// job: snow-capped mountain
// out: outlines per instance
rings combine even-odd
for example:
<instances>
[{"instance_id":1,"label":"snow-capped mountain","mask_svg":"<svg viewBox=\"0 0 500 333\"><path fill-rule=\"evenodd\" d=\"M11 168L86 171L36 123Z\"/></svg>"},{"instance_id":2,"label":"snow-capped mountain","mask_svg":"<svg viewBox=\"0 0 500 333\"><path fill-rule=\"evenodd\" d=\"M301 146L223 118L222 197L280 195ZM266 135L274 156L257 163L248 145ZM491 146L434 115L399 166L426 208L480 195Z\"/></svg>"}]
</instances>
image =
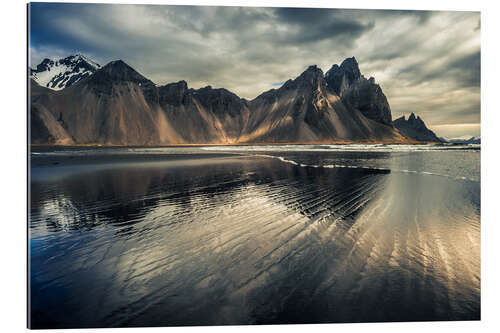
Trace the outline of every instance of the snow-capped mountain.
<instances>
[{"instance_id":1,"label":"snow-capped mountain","mask_svg":"<svg viewBox=\"0 0 500 333\"><path fill-rule=\"evenodd\" d=\"M448 142L458 144L481 144L481 139L482 138L473 136L469 138L465 137L449 139L447 139Z\"/></svg>"},{"instance_id":2,"label":"snow-capped mountain","mask_svg":"<svg viewBox=\"0 0 500 333\"><path fill-rule=\"evenodd\" d=\"M36 81L40 85L55 90L60 90L66 88L88 76L91 75L101 67L99 64L80 54L77 54L56 60L46 58L34 68L30 68L30 77Z\"/></svg>"}]
</instances>

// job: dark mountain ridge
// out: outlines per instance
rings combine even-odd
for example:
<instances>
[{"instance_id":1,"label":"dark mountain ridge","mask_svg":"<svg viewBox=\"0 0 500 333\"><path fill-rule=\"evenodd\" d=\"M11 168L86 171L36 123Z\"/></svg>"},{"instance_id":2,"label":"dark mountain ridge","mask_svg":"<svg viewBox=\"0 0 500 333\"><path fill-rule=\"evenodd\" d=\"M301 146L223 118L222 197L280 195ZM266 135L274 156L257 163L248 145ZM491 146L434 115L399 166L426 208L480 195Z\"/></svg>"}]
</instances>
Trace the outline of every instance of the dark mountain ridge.
<instances>
[{"instance_id":1,"label":"dark mountain ridge","mask_svg":"<svg viewBox=\"0 0 500 333\"><path fill-rule=\"evenodd\" d=\"M407 121L404 115L393 122L394 126L402 133L407 137L414 139L418 141L431 142L444 142L439 138L438 138L434 132L428 129L424 122L419 116L415 116L412 112Z\"/></svg>"},{"instance_id":2,"label":"dark mountain ridge","mask_svg":"<svg viewBox=\"0 0 500 333\"><path fill-rule=\"evenodd\" d=\"M174 144L294 143L371 142L414 142L401 134L392 124L390 109L385 96L373 79L367 80L361 75L355 57L345 60L340 66L334 65L326 75L316 66L311 66L295 79L289 80L279 89L272 89L248 101L223 88L206 87L198 89L189 88L185 81L158 86L121 60L113 61L98 70L93 74L60 91L47 89L31 81L31 142L38 144L108 144L131 145Z\"/></svg>"}]
</instances>

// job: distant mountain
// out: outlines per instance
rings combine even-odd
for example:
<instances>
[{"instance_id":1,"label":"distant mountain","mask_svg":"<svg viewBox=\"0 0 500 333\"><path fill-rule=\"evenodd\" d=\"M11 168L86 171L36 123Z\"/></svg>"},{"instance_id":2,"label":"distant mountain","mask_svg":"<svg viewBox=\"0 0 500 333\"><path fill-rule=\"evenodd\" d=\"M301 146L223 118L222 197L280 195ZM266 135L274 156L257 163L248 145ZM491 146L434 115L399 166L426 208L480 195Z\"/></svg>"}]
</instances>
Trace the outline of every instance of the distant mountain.
<instances>
[{"instance_id":1,"label":"distant mountain","mask_svg":"<svg viewBox=\"0 0 500 333\"><path fill-rule=\"evenodd\" d=\"M448 139L447 141L451 143L460 144L481 144L481 139L480 137L476 138L477 137L472 137L468 139Z\"/></svg>"},{"instance_id":2,"label":"distant mountain","mask_svg":"<svg viewBox=\"0 0 500 333\"><path fill-rule=\"evenodd\" d=\"M335 65L324 75L321 69L311 66L295 79L291 79L278 89L270 89L249 102L224 88L215 89L209 86L199 89L190 89L184 80L159 87L121 60L111 62L58 92L49 89L33 80L31 86L31 142L47 144L122 144L137 145L160 144L223 144L246 143L322 143L345 142L413 142L392 125L390 107L381 89L372 78L368 80L362 76L355 58L348 58L339 66Z\"/></svg>"},{"instance_id":3,"label":"distant mountain","mask_svg":"<svg viewBox=\"0 0 500 333\"><path fill-rule=\"evenodd\" d=\"M41 86L54 90L60 90L66 88L91 75L97 71L100 67L100 65L82 55L76 54L57 60L45 59L34 68L29 68L30 77Z\"/></svg>"},{"instance_id":4,"label":"distant mountain","mask_svg":"<svg viewBox=\"0 0 500 333\"><path fill-rule=\"evenodd\" d=\"M420 117L416 117L414 113L411 114L406 121L405 116L403 116L393 121L394 126L404 135L409 138L419 141L424 142L442 142L442 140L436 136L434 132L427 128L424 122Z\"/></svg>"}]
</instances>

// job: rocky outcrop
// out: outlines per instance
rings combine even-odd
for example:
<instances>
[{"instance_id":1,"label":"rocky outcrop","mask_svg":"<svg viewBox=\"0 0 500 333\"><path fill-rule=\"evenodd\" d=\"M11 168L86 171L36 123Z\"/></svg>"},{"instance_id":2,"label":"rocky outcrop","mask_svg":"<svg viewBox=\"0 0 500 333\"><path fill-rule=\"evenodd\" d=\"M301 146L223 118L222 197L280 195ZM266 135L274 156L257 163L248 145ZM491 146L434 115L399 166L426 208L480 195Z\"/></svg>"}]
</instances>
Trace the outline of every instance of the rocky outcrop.
<instances>
[{"instance_id":1,"label":"rocky outcrop","mask_svg":"<svg viewBox=\"0 0 500 333\"><path fill-rule=\"evenodd\" d=\"M339 67L336 63L325 75L325 79L328 84L329 90L340 97L343 103L353 108L358 110L366 117L381 123L389 125L392 123L392 119L391 110L387 99L379 85L375 83L375 79L371 77L367 80L361 73L356 59L353 57L344 60Z\"/></svg>"},{"instance_id":2,"label":"rocky outcrop","mask_svg":"<svg viewBox=\"0 0 500 333\"><path fill-rule=\"evenodd\" d=\"M348 58L343 61L340 66L334 64L330 70L325 73L325 78L331 91L337 95L342 97L347 90L355 83L361 78L361 73L356 59L354 57Z\"/></svg>"},{"instance_id":3,"label":"rocky outcrop","mask_svg":"<svg viewBox=\"0 0 500 333\"><path fill-rule=\"evenodd\" d=\"M394 126L405 136L418 141L425 142L442 142L442 140L437 137L434 132L428 129L423 120L418 116L416 117L414 113L411 114L406 121L405 116L403 116L393 121Z\"/></svg>"}]
</instances>

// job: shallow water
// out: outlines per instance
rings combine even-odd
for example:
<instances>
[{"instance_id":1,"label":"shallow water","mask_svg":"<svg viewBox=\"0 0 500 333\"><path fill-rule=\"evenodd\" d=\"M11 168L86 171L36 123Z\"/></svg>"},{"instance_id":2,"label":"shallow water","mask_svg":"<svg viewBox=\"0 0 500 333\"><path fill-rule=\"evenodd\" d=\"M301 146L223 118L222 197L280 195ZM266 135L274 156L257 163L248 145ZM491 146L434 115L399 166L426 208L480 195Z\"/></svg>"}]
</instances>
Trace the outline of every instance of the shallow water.
<instances>
[{"instance_id":1,"label":"shallow water","mask_svg":"<svg viewBox=\"0 0 500 333\"><path fill-rule=\"evenodd\" d=\"M29 234L32 327L71 327L305 323L428 320L467 320L480 318L480 214L479 151L466 149L450 151L306 151L251 151L240 147L232 151L242 154L228 156L202 148L102 148L97 152L90 149L37 149L32 156ZM111 155L108 161L97 158L99 154Z\"/></svg>"}]
</instances>

